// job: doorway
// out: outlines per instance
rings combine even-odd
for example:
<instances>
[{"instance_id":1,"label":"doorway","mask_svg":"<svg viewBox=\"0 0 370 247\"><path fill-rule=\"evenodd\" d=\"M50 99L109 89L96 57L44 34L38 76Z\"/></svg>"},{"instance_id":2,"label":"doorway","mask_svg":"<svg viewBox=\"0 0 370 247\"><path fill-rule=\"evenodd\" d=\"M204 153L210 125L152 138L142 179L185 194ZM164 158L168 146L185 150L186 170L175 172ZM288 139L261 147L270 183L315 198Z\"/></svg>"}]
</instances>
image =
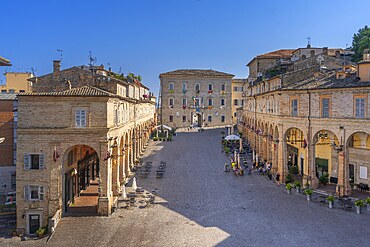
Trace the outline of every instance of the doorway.
<instances>
[{"instance_id":1,"label":"doorway","mask_svg":"<svg viewBox=\"0 0 370 247\"><path fill-rule=\"evenodd\" d=\"M36 234L36 231L41 227L40 220L40 215L38 214L29 214L29 234Z\"/></svg>"}]
</instances>

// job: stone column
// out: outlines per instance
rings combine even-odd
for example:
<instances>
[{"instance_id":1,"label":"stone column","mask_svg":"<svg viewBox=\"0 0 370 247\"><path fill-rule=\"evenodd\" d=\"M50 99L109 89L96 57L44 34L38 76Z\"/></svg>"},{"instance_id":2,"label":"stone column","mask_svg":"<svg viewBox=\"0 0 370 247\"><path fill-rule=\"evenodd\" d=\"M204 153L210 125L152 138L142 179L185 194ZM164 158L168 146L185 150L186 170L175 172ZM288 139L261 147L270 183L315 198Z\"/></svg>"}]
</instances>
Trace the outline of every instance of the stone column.
<instances>
[{"instance_id":1,"label":"stone column","mask_svg":"<svg viewBox=\"0 0 370 247\"><path fill-rule=\"evenodd\" d=\"M111 165L109 161L109 158L108 160L104 160L104 158L100 160L100 167L99 188L98 210L98 214L103 216L107 216L110 214L111 210L111 188L112 186L111 181L112 183L111 176ZM105 157L108 149L108 143L106 142L101 142L100 145L100 157Z\"/></svg>"},{"instance_id":2,"label":"stone column","mask_svg":"<svg viewBox=\"0 0 370 247\"><path fill-rule=\"evenodd\" d=\"M344 150L339 152L338 161L338 181L336 189L336 194L339 196L349 196L353 193L352 192L350 185L349 176L349 153L348 148L347 146Z\"/></svg>"},{"instance_id":3,"label":"stone column","mask_svg":"<svg viewBox=\"0 0 370 247\"><path fill-rule=\"evenodd\" d=\"M285 165L286 153L286 149L285 151L286 146L285 139L284 141L283 135L283 131L282 128L280 132L279 130L279 134L278 153L278 170L280 174L280 180L283 184L285 181L286 171L287 169L285 168L286 164Z\"/></svg>"},{"instance_id":4,"label":"stone column","mask_svg":"<svg viewBox=\"0 0 370 247\"><path fill-rule=\"evenodd\" d=\"M276 144L273 142L272 141L271 150L272 155L271 158L272 168L272 172L275 173L278 171L277 154L277 144Z\"/></svg>"}]
</instances>

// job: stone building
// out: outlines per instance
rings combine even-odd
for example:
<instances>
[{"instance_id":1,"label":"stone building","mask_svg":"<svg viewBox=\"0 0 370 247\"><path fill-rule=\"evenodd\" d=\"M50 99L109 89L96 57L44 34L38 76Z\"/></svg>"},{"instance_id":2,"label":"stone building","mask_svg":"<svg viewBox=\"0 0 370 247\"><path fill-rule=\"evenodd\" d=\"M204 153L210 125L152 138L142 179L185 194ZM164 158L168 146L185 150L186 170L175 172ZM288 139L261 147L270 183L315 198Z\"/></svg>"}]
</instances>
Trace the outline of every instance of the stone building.
<instances>
[{"instance_id":1,"label":"stone building","mask_svg":"<svg viewBox=\"0 0 370 247\"><path fill-rule=\"evenodd\" d=\"M17 159L17 231L32 235L38 228L48 225L50 229L54 227L60 217L68 214L97 215L108 216L117 205L117 200L135 162L137 162L149 139L150 134L156 123L155 118L155 99L146 87L137 81L125 80L112 72L101 69L99 73L89 74L84 78L84 68L76 67L62 71L54 70L53 74L37 78L34 84L34 92L22 93L18 96L19 123L18 128ZM60 80L52 80L56 73Z\"/></svg>"},{"instance_id":2,"label":"stone building","mask_svg":"<svg viewBox=\"0 0 370 247\"><path fill-rule=\"evenodd\" d=\"M344 61L335 68L331 60L323 55L316 64L264 80L251 82L248 87L246 94L246 103L244 108L242 120L239 124L239 130L243 131L244 135L254 150L253 155L254 160L272 162L273 172L279 172L284 183L288 173L294 170L301 178L304 185L308 184L314 188L319 187L319 177L327 175L330 183L336 185L336 194L341 195L350 195L354 186L361 183L370 185L370 164L368 160L370 153L369 94L370 90L370 59L366 52L363 60L356 67ZM333 69L328 69L325 63L327 58Z\"/></svg>"},{"instance_id":3,"label":"stone building","mask_svg":"<svg viewBox=\"0 0 370 247\"><path fill-rule=\"evenodd\" d=\"M166 125L177 128L194 126L207 127L223 126L232 124L232 120L231 93L232 95L231 79L235 76L222 72L211 70L188 69L186 70L176 70L160 74L161 92L161 122Z\"/></svg>"},{"instance_id":4,"label":"stone building","mask_svg":"<svg viewBox=\"0 0 370 247\"><path fill-rule=\"evenodd\" d=\"M244 105L244 89L246 82L247 84L247 79L232 79L232 122L234 126L237 122L237 109L242 108Z\"/></svg>"}]
</instances>

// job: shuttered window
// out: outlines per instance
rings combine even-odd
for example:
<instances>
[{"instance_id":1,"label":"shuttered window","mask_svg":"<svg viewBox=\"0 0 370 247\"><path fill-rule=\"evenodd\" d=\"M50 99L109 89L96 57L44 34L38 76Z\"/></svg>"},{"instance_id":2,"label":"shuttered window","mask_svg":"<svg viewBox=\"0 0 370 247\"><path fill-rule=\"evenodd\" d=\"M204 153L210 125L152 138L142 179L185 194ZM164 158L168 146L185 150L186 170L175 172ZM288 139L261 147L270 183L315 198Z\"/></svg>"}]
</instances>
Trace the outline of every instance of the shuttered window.
<instances>
[{"instance_id":1,"label":"shuttered window","mask_svg":"<svg viewBox=\"0 0 370 247\"><path fill-rule=\"evenodd\" d=\"M45 168L44 161L44 155L42 154L24 154L24 170L34 170L43 169Z\"/></svg>"},{"instance_id":2,"label":"shuttered window","mask_svg":"<svg viewBox=\"0 0 370 247\"><path fill-rule=\"evenodd\" d=\"M40 201L44 200L44 188L43 186L33 185L28 185L24 187L24 199L27 201Z\"/></svg>"}]
</instances>

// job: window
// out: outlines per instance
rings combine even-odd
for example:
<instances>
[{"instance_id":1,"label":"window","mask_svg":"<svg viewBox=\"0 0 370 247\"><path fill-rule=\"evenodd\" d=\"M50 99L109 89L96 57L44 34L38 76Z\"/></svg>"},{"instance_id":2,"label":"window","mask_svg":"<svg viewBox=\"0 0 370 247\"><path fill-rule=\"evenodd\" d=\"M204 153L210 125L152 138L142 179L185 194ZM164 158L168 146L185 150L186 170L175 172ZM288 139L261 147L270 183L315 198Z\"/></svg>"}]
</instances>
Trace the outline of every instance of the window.
<instances>
[{"instance_id":1,"label":"window","mask_svg":"<svg viewBox=\"0 0 370 247\"><path fill-rule=\"evenodd\" d=\"M182 116L182 122L186 122L186 116L184 116L186 115Z\"/></svg>"},{"instance_id":2,"label":"window","mask_svg":"<svg viewBox=\"0 0 370 247\"><path fill-rule=\"evenodd\" d=\"M6 93L8 91L6 89L4 90L5 89L1 90L1 93Z\"/></svg>"},{"instance_id":3,"label":"window","mask_svg":"<svg viewBox=\"0 0 370 247\"><path fill-rule=\"evenodd\" d=\"M24 170L36 169L36 170L40 169L44 169L44 155L42 154L25 154L24 157Z\"/></svg>"},{"instance_id":4,"label":"window","mask_svg":"<svg viewBox=\"0 0 370 247\"><path fill-rule=\"evenodd\" d=\"M358 118L365 118L365 97L356 97L355 100L355 117Z\"/></svg>"},{"instance_id":5,"label":"window","mask_svg":"<svg viewBox=\"0 0 370 247\"><path fill-rule=\"evenodd\" d=\"M195 104L196 106L200 106L200 98L196 98L195 100Z\"/></svg>"},{"instance_id":6,"label":"window","mask_svg":"<svg viewBox=\"0 0 370 247\"><path fill-rule=\"evenodd\" d=\"M187 105L187 100L188 99L184 98L182 100L182 105L185 106Z\"/></svg>"},{"instance_id":7,"label":"window","mask_svg":"<svg viewBox=\"0 0 370 247\"><path fill-rule=\"evenodd\" d=\"M225 121L225 116L223 114L221 117L221 122L224 123Z\"/></svg>"},{"instance_id":8,"label":"window","mask_svg":"<svg viewBox=\"0 0 370 247\"><path fill-rule=\"evenodd\" d=\"M44 187L42 186L30 185L24 187L24 196L25 200L40 201L44 200Z\"/></svg>"},{"instance_id":9,"label":"window","mask_svg":"<svg viewBox=\"0 0 370 247\"><path fill-rule=\"evenodd\" d=\"M169 106L173 106L174 104L174 100L175 99L171 98L169 100Z\"/></svg>"},{"instance_id":10,"label":"window","mask_svg":"<svg viewBox=\"0 0 370 247\"><path fill-rule=\"evenodd\" d=\"M298 99L294 99L292 100L291 101L291 116L298 116Z\"/></svg>"},{"instance_id":11,"label":"window","mask_svg":"<svg viewBox=\"0 0 370 247\"><path fill-rule=\"evenodd\" d=\"M221 84L221 91L226 91L226 85L225 84Z\"/></svg>"},{"instance_id":12,"label":"window","mask_svg":"<svg viewBox=\"0 0 370 247\"><path fill-rule=\"evenodd\" d=\"M200 91L200 84L198 83L196 84L195 85L195 89L196 91Z\"/></svg>"},{"instance_id":13,"label":"window","mask_svg":"<svg viewBox=\"0 0 370 247\"><path fill-rule=\"evenodd\" d=\"M236 99L234 99L234 106L237 106L238 104L238 100Z\"/></svg>"},{"instance_id":14,"label":"window","mask_svg":"<svg viewBox=\"0 0 370 247\"><path fill-rule=\"evenodd\" d=\"M222 98L220 104L222 105L220 106L225 106L225 100L226 99Z\"/></svg>"},{"instance_id":15,"label":"window","mask_svg":"<svg viewBox=\"0 0 370 247\"><path fill-rule=\"evenodd\" d=\"M233 88L234 92L236 92L238 91L238 87L236 86L234 86L234 90Z\"/></svg>"},{"instance_id":16,"label":"window","mask_svg":"<svg viewBox=\"0 0 370 247\"><path fill-rule=\"evenodd\" d=\"M213 90L213 84L208 84L208 90L211 91Z\"/></svg>"},{"instance_id":17,"label":"window","mask_svg":"<svg viewBox=\"0 0 370 247\"><path fill-rule=\"evenodd\" d=\"M9 93L15 93L15 90L13 89L9 89Z\"/></svg>"},{"instance_id":18,"label":"window","mask_svg":"<svg viewBox=\"0 0 370 247\"><path fill-rule=\"evenodd\" d=\"M169 118L169 122L173 122L173 115L170 115Z\"/></svg>"},{"instance_id":19,"label":"window","mask_svg":"<svg viewBox=\"0 0 370 247\"><path fill-rule=\"evenodd\" d=\"M24 93L26 91L24 90L19 90L20 93Z\"/></svg>"},{"instance_id":20,"label":"window","mask_svg":"<svg viewBox=\"0 0 370 247\"><path fill-rule=\"evenodd\" d=\"M241 102L241 106L244 106L244 100L242 98Z\"/></svg>"},{"instance_id":21,"label":"window","mask_svg":"<svg viewBox=\"0 0 370 247\"><path fill-rule=\"evenodd\" d=\"M117 126L118 122L118 110L116 107L114 110L114 125Z\"/></svg>"},{"instance_id":22,"label":"window","mask_svg":"<svg viewBox=\"0 0 370 247\"><path fill-rule=\"evenodd\" d=\"M213 105L213 101L210 97L210 99L208 99L208 106L212 106Z\"/></svg>"},{"instance_id":23,"label":"window","mask_svg":"<svg viewBox=\"0 0 370 247\"><path fill-rule=\"evenodd\" d=\"M321 101L321 117L326 118L330 117L330 99L328 98L322 98Z\"/></svg>"},{"instance_id":24,"label":"window","mask_svg":"<svg viewBox=\"0 0 370 247\"><path fill-rule=\"evenodd\" d=\"M75 121L76 127L77 127L81 128L86 127L86 110L84 109L77 109L75 113Z\"/></svg>"},{"instance_id":25,"label":"window","mask_svg":"<svg viewBox=\"0 0 370 247\"><path fill-rule=\"evenodd\" d=\"M212 122L212 116L209 115L208 118L208 122Z\"/></svg>"},{"instance_id":26,"label":"window","mask_svg":"<svg viewBox=\"0 0 370 247\"><path fill-rule=\"evenodd\" d=\"M169 90L174 90L174 85L175 84L171 83L169 85Z\"/></svg>"},{"instance_id":27,"label":"window","mask_svg":"<svg viewBox=\"0 0 370 247\"><path fill-rule=\"evenodd\" d=\"M187 89L187 85L188 84L184 83L182 85L182 90L184 93Z\"/></svg>"}]
</instances>

